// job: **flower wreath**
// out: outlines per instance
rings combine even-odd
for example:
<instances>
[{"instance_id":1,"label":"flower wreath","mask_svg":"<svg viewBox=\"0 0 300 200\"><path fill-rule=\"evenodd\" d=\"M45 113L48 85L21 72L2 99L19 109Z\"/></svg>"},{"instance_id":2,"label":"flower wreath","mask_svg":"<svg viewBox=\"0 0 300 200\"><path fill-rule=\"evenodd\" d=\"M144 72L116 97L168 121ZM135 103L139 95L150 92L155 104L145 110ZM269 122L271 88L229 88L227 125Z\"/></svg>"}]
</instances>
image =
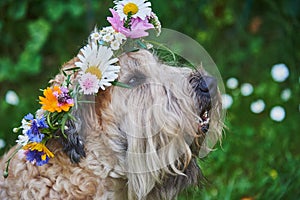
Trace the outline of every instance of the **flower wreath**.
<instances>
[{"instance_id":1,"label":"flower wreath","mask_svg":"<svg viewBox=\"0 0 300 200\"><path fill-rule=\"evenodd\" d=\"M118 60L118 56L124 52L123 48L126 43L138 45L143 48L151 48L151 45L144 42L142 38L149 35L148 30L153 29L157 31L158 36L161 30L161 25L157 17L151 10L151 3L146 0L122 0L120 1L114 1L115 6L110 11L113 17L108 17L107 19L111 26L105 27L100 30L95 28L89 37L88 44L81 48L78 55L79 61L75 63L76 67L62 71L65 77L65 81L61 85L48 87L43 90L43 96L39 96L39 102L42 106L34 115L30 113L25 116L21 122L21 126L12 130L17 133L22 129L22 134L19 135L17 141L18 147L8 160L6 170L3 176L8 177L8 167L11 159L18 151L22 149L25 155L26 160L38 166L41 166L48 163L50 159L55 156L47 147L47 143L50 139L57 138L61 138L65 141L68 141L68 129L76 119L72 114L72 110L76 107L80 96L97 94L99 90L103 90L112 85L123 86L127 86L116 81L120 68L117 64ZM84 150L78 153L78 158L70 158L74 162L79 162L80 158L85 156ZM71 82L71 76L77 73L76 80ZM83 149L83 144L79 140L78 145ZM76 144L67 144L67 146L73 146ZM72 73L66 73L67 70Z\"/></svg>"}]
</instances>

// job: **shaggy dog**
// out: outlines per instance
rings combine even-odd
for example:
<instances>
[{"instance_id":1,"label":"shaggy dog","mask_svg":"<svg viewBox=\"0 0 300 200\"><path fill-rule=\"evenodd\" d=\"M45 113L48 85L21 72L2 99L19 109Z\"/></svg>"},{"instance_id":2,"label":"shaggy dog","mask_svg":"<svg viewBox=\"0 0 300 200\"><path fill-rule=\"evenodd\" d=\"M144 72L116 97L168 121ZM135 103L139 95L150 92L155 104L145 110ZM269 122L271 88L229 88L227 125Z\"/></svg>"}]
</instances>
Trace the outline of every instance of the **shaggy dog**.
<instances>
[{"instance_id":1,"label":"shaggy dog","mask_svg":"<svg viewBox=\"0 0 300 200\"><path fill-rule=\"evenodd\" d=\"M70 124L69 134L75 133L73 141L80 148L74 149L63 146L61 141L52 139L47 146L56 155L48 164L38 167L28 162L21 156L16 156L11 160L8 178L4 179L2 173L0 177L0 199L134 199L175 199L179 192L191 185L198 185L202 177L201 171L197 163L197 158L201 149L208 150L204 140L208 133L214 139L221 139L222 123L220 119L221 107L221 102L216 80L205 73L203 69L192 70L191 68L168 66L160 62L154 54L145 49L120 55L119 62L121 69L118 80L129 85L131 89L114 86L110 87L94 96L87 97L95 103L81 103L74 114L78 119L75 124ZM0 169L5 169L5 162L13 151L13 149L1 159ZM63 77L60 73L52 82L53 85L63 82ZM74 59L65 64L64 69L73 67L78 58ZM78 154L85 156L78 163ZM84 146L84 153L80 150Z\"/></svg>"}]
</instances>

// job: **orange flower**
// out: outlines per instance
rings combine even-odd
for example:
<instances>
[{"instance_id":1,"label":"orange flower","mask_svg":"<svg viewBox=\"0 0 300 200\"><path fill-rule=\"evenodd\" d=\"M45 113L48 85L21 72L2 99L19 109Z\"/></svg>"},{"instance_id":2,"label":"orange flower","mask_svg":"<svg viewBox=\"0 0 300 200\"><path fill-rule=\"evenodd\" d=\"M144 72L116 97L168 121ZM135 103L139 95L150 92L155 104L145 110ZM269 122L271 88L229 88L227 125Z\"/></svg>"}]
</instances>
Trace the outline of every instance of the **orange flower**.
<instances>
[{"instance_id":1,"label":"orange flower","mask_svg":"<svg viewBox=\"0 0 300 200\"><path fill-rule=\"evenodd\" d=\"M38 103L42 104L42 109L51 112L57 112L66 111L66 112L74 105L73 101L67 93L67 89L65 87L63 92L60 87L56 86L52 87L54 88L47 87L49 88L45 89L43 93L45 97L39 96L40 102Z\"/></svg>"}]
</instances>

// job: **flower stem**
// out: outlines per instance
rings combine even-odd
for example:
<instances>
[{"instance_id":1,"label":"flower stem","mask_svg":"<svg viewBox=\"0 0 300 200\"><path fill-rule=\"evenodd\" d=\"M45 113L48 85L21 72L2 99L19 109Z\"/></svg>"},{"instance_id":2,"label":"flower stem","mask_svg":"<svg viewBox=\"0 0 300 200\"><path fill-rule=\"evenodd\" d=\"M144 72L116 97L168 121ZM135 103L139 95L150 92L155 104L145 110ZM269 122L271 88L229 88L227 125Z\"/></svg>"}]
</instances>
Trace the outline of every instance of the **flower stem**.
<instances>
[{"instance_id":1,"label":"flower stem","mask_svg":"<svg viewBox=\"0 0 300 200\"><path fill-rule=\"evenodd\" d=\"M48 113L47 118L47 122L50 128L53 129L54 129L54 127L51 122L50 117L50 113Z\"/></svg>"},{"instance_id":2,"label":"flower stem","mask_svg":"<svg viewBox=\"0 0 300 200\"><path fill-rule=\"evenodd\" d=\"M22 147L23 146L19 146L12 154L6 162L7 164L6 163L6 168L3 174L3 177L6 178L7 178L9 174L8 171L9 165L11 160L15 155Z\"/></svg>"}]
</instances>

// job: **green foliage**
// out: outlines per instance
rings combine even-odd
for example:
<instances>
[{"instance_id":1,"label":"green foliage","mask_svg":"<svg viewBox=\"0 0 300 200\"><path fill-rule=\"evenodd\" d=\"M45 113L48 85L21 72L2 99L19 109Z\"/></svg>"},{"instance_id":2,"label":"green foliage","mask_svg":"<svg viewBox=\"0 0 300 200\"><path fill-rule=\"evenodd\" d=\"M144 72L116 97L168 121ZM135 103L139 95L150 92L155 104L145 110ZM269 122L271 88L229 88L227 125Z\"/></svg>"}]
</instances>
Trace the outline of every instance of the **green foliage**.
<instances>
[{"instance_id":1,"label":"green foliage","mask_svg":"<svg viewBox=\"0 0 300 200\"><path fill-rule=\"evenodd\" d=\"M163 27L177 30L194 38L209 52L219 69L225 83L228 78L235 77L239 82L239 86L243 83L251 83L255 91L249 96L243 96L239 87L234 89L227 89L227 93L233 97L233 103L227 112L225 135L222 142L222 147L212 153L203 161L199 161L204 173L208 180L203 189L189 189L183 192L179 199L241 199L246 197L254 199L298 199L300 195L300 167L299 104L300 89L299 84L300 69L299 71L300 45L299 33L300 27L300 3L296 0L284 0L274 1L270 0L254 1L191 0L187 1L179 0L168 1L152 0L152 6L162 23ZM26 114L38 109L37 98L42 93L38 90L45 87L49 79L55 75L62 64L76 55L78 51L95 25L101 26L108 25L105 19L110 14L108 8L112 6L112 0L92 1L75 0L71 1L46 0L42 1L30 0L14 1L4 0L0 2L0 117L0 138L6 142L6 147L0 150L0 155L12 146L17 136L12 131L13 127L19 126L19 121ZM287 80L281 83L274 82L270 73L273 64L286 63L290 73ZM278 104L285 109L286 117L282 122L275 122L270 117L270 110ZM250 111L250 104L257 99L263 99L266 105L263 113L257 114ZM16 106L8 104L5 100L5 95L8 90L14 90L20 98L20 103ZM280 96L282 91L287 88L291 89L292 95L290 99L284 101Z\"/></svg>"}]
</instances>

